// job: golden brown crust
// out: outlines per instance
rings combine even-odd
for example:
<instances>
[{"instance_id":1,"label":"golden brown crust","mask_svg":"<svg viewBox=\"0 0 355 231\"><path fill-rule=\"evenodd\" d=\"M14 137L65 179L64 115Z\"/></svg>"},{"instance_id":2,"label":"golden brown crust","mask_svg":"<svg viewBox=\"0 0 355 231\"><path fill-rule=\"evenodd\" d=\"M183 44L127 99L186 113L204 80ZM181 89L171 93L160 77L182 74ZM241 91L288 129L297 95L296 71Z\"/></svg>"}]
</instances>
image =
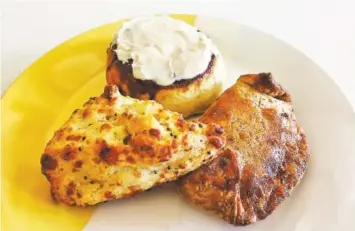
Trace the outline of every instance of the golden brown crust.
<instances>
[{"instance_id":1,"label":"golden brown crust","mask_svg":"<svg viewBox=\"0 0 355 231\"><path fill-rule=\"evenodd\" d=\"M210 164L205 165L184 177L179 183L180 192L192 203L217 214L230 223L237 225L246 225L265 218L288 196L303 176L309 159L309 150L304 132L297 123L293 111L289 94L280 87L272 78L270 74L260 74L258 75L246 75L241 77L236 84L222 94L216 102L206 112L199 121L206 123L217 122L224 128L227 139L225 151Z\"/></svg>"},{"instance_id":2,"label":"golden brown crust","mask_svg":"<svg viewBox=\"0 0 355 231\"><path fill-rule=\"evenodd\" d=\"M142 95L150 94L148 99L154 99L156 95L160 90L165 89L172 89L181 88L187 90L190 84L195 84L200 85L202 78L212 71L216 61L216 56L214 55L211 56L211 60L206 70L202 73L191 79L176 81L172 84L167 86L159 86L154 82L150 80L143 80L137 79L133 77L132 66L132 62L125 63L121 62L117 57L116 53L110 47L107 52L108 56L107 63L107 83L110 85L115 85L119 86L122 94L136 98L141 98Z\"/></svg>"},{"instance_id":3,"label":"golden brown crust","mask_svg":"<svg viewBox=\"0 0 355 231\"><path fill-rule=\"evenodd\" d=\"M224 76L219 76L222 61L213 54L207 69L202 73L191 79L176 81L172 84L168 86L160 86L150 80L142 80L134 78L132 70L131 62L123 63L118 59L115 50L114 52L115 47L110 46L107 52L107 63L106 78L108 85L117 85L123 95L145 100L155 100L166 108L181 113L185 116L187 116L201 112L207 108L219 95L221 92L221 80Z\"/></svg>"},{"instance_id":4,"label":"golden brown crust","mask_svg":"<svg viewBox=\"0 0 355 231\"><path fill-rule=\"evenodd\" d=\"M249 74L240 76L239 81L240 81L247 84L255 89L261 93L264 93L268 95L284 101L287 102L291 103L291 97L289 93L282 88L280 84L275 81L271 74L272 73L260 73L256 75L254 74Z\"/></svg>"},{"instance_id":5,"label":"golden brown crust","mask_svg":"<svg viewBox=\"0 0 355 231\"><path fill-rule=\"evenodd\" d=\"M84 104L83 108L75 110L69 120L55 133L53 138L49 141L41 158L42 173L46 176L51 185L51 194L55 200L69 205L86 206L114 199L131 196L159 184L173 180L195 169L216 157L218 150L224 146L225 138L217 131L221 128L217 125L208 125L185 121L180 114L165 110L160 105L153 101L142 101L120 95L116 86L108 86L101 97L94 97Z\"/></svg>"}]
</instances>

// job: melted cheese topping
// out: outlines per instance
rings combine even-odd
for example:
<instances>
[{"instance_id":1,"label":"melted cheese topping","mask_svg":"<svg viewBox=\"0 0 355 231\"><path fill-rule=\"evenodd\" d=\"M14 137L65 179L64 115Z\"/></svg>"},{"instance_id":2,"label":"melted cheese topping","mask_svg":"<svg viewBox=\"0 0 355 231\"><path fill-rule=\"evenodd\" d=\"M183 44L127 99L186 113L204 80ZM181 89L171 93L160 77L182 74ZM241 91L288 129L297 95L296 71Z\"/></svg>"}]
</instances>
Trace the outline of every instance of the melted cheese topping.
<instances>
[{"instance_id":1,"label":"melted cheese topping","mask_svg":"<svg viewBox=\"0 0 355 231\"><path fill-rule=\"evenodd\" d=\"M41 159L42 171L50 181L52 194L55 200L60 201L66 204L83 206L95 204L103 201L130 196L134 194L148 189L158 184L174 180L183 175L194 170L217 156L218 150L224 145L224 137L216 133L217 125L191 122L184 120L180 114L166 110L159 104L154 101L143 101L121 95L116 86L106 87L105 92L111 91L110 97L106 98L105 96L91 98L82 108L76 110L69 119L54 135L47 145Z\"/></svg>"},{"instance_id":2,"label":"melted cheese topping","mask_svg":"<svg viewBox=\"0 0 355 231\"><path fill-rule=\"evenodd\" d=\"M218 56L219 52L211 40L204 34L200 32L194 27L189 25L185 22L164 16L165 17L148 17L137 18L128 22L123 25L114 38L113 44L117 44L116 52L118 59L124 63L132 61L133 74L135 78L143 80L151 80L162 86L168 86L179 80L190 79L206 71L211 60L212 54Z\"/></svg>"}]
</instances>

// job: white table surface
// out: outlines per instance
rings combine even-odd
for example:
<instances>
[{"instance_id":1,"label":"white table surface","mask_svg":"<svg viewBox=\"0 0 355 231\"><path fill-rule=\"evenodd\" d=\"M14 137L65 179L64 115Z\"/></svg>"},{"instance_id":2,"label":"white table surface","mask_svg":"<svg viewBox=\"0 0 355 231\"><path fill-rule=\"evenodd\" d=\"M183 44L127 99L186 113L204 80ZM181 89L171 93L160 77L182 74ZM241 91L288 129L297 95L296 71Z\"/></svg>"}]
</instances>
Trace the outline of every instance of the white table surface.
<instances>
[{"instance_id":1,"label":"white table surface","mask_svg":"<svg viewBox=\"0 0 355 231\"><path fill-rule=\"evenodd\" d=\"M232 0L207 0L203 1L183 0L176 1L160 0L141 0L111 1L98 0L78 1L61 0L53 1L28 1L2 0L1 5L1 75L2 83L1 88L3 92L22 71L47 51L73 36L91 28L129 16L154 13L189 13L206 14L218 17L227 18L253 27L273 35L287 42L304 53L322 68L338 85L355 109L355 1L351 0Z\"/></svg>"}]
</instances>

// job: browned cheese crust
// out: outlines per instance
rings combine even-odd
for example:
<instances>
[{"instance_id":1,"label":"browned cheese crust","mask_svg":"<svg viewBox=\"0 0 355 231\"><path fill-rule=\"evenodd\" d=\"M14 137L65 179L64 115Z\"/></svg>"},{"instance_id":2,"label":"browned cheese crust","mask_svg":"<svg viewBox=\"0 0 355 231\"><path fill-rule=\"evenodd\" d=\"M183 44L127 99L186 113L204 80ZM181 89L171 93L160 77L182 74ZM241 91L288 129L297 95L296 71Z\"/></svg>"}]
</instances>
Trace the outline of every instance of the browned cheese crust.
<instances>
[{"instance_id":1,"label":"browned cheese crust","mask_svg":"<svg viewBox=\"0 0 355 231\"><path fill-rule=\"evenodd\" d=\"M199 123L185 121L180 114L166 110L159 104L154 101L142 101L121 95L116 86L107 86L104 94L100 97L91 98L82 108L76 110L69 119L54 135L46 146L41 159L42 172L47 178L50 183L52 197L57 201L70 205L83 206L92 205L109 200L131 196L159 184L176 179L210 161L217 156L218 150L222 148L225 142L220 126L211 124L207 125Z\"/></svg>"},{"instance_id":2,"label":"browned cheese crust","mask_svg":"<svg viewBox=\"0 0 355 231\"><path fill-rule=\"evenodd\" d=\"M293 110L290 96L272 77L270 73L244 75L239 78L236 84L223 93L219 98L205 113L199 121L206 123L218 123L223 127L227 138L226 150L212 162L185 176L179 183L179 190L191 203L217 214L229 223L236 225L246 225L265 218L274 211L277 206L287 197L299 182L304 174L309 160L309 150L304 132L297 122Z\"/></svg>"}]
</instances>

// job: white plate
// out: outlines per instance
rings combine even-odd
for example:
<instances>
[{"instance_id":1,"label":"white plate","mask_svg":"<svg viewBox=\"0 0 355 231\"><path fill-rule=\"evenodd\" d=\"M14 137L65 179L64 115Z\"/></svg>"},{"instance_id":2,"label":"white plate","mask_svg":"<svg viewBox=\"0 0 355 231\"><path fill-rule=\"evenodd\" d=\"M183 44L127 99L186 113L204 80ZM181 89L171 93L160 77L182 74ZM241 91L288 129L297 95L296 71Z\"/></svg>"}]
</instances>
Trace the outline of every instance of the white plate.
<instances>
[{"instance_id":1,"label":"white plate","mask_svg":"<svg viewBox=\"0 0 355 231\"><path fill-rule=\"evenodd\" d=\"M195 25L209 36L218 46L228 66L228 84L234 83L240 74L263 72L272 72L275 79L283 85L292 95L297 118L306 131L311 149L311 160L306 175L291 197L284 202L273 214L264 220L245 227L235 227L228 224L214 215L192 207L176 194L173 183L146 192L129 199L119 200L100 205L91 217L84 230L89 231L107 231L111 230L134 231L166 231L187 231L191 230L212 231L242 230L253 231L354 231L355 205L355 117L349 103L335 84L323 71L303 54L281 41L271 36L251 28L228 21L198 15ZM90 67L97 76L104 77L102 66L98 75L96 67ZM94 35L91 39L100 39ZM65 65L72 65L68 61Z\"/></svg>"},{"instance_id":2,"label":"white plate","mask_svg":"<svg viewBox=\"0 0 355 231\"><path fill-rule=\"evenodd\" d=\"M218 230L279 231L287 230L292 231L354 231L355 204L355 117L350 105L339 89L329 77L316 65L303 54L280 40L252 28L237 24L229 21L199 16L196 21L195 25L209 36L218 46L228 65L228 83L234 82L241 73L272 72L273 76L291 93L297 118L305 130L308 137L311 149L311 160L306 174L302 182L289 199L284 202L273 214L264 220L250 226L237 228L208 213L190 206L176 194L173 186L157 189L127 200L116 201L102 206L95 212L90 223L86 227L85 231L104 230L115 230L136 231L140 230L151 231L167 230L171 231L196 230L206 231Z\"/></svg>"}]
</instances>

